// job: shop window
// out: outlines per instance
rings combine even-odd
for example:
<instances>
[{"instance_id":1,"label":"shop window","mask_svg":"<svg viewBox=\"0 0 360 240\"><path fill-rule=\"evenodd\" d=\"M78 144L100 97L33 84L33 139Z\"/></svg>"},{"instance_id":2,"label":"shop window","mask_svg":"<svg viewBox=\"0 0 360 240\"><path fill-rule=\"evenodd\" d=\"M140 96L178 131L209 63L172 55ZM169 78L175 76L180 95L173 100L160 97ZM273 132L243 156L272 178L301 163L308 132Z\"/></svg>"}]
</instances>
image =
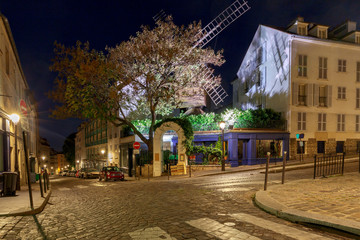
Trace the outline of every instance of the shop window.
<instances>
[{"instance_id":1,"label":"shop window","mask_svg":"<svg viewBox=\"0 0 360 240\"><path fill-rule=\"evenodd\" d=\"M267 157L267 152L270 152L272 157L282 157L283 147L283 141L281 140L257 140L256 143L257 154L257 158L263 158Z\"/></svg>"}]
</instances>

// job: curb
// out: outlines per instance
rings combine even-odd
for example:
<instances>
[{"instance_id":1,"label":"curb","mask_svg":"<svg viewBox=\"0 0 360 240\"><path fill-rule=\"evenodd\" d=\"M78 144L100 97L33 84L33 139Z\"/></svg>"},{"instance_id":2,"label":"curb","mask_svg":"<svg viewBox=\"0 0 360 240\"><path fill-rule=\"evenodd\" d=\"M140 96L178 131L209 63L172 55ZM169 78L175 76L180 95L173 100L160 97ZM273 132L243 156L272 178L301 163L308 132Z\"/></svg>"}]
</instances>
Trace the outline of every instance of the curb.
<instances>
[{"instance_id":1,"label":"curb","mask_svg":"<svg viewBox=\"0 0 360 240\"><path fill-rule=\"evenodd\" d=\"M46 205L47 204L52 192L52 189L50 188L48 193L43 202L39 207L32 210L22 212L18 212L5 214L0 214L0 217L17 216L26 216L35 215L41 212L42 212Z\"/></svg>"},{"instance_id":2,"label":"curb","mask_svg":"<svg viewBox=\"0 0 360 240\"><path fill-rule=\"evenodd\" d=\"M354 234L360 236L360 223L355 221L350 220L346 220L334 217L328 216L324 216L319 214L307 212L289 208L270 197L268 193L262 190L256 193L255 196L254 201L257 206L263 210L280 218L294 222L298 222L309 223L337 229Z\"/></svg>"}]
</instances>

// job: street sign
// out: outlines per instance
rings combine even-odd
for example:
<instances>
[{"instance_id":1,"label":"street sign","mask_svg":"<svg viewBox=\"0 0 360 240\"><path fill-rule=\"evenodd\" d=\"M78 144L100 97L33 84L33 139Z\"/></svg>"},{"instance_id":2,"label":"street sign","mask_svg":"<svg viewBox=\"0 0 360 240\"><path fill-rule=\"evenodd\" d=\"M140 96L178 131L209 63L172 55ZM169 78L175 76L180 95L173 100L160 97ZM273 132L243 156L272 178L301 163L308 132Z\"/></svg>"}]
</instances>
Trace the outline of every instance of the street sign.
<instances>
[{"instance_id":1,"label":"street sign","mask_svg":"<svg viewBox=\"0 0 360 240\"><path fill-rule=\"evenodd\" d=\"M300 133L302 134L296 134L296 138L299 139L305 138L304 137L304 133Z\"/></svg>"},{"instance_id":2,"label":"street sign","mask_svg":"<svg viewBox=\"0 0 360 240\"><path fill-rule=\"evenodd\" d=\"M134 150L135 149L139 149L140 147L140 143L138 142L134 142L133 145Z\"/></svg>"},{"instance_id":3,"label":"street sign","mask_svg":"<svg viewBox=\"0 0 360 240\"><path fill-rule=\"evenodd\" d=\"M27 114L27 107L25 101L22 99L21 98L20 105L20 109L24 117L25 116L26 118Z\"/></svg>"},{"instance_id":4,"label":"street sign","mask_svg":"<svg viewBox=\"0 0 360 240\"><path fill-rule=\"evenodd\" d=\"M138 154L140 154L140 150L138 149L134 149L133 152L135 155Z\"/></svg>"}]
</instances>

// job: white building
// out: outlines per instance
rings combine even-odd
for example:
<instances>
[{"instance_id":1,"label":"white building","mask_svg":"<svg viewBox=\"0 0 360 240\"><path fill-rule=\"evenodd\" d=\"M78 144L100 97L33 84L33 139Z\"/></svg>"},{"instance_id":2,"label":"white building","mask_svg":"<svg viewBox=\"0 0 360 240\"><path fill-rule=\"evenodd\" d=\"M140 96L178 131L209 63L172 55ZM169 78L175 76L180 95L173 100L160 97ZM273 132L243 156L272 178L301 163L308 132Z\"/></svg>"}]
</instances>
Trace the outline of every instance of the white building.
<instances>
[{"instance_id":1,"label":"white building","mask_svg":"<svg viewBox=\"0 0 360 240\"><path fill-rule=\"evenodd\" d=\"M328 26L306 22L300 16L286 28L276 28L263 25L259 26L237 73L238 79L233 81L233 107L244 109L255 108L270 108L283 113L287 121L287 129L290 133L290 157L294 158L302 152L309 156L320 153L339 153L345 151L349 153L356 153L360 145L360 31L356 31L356 22L348 21L332 29ZM304 145L296 138L296 134L304 133Z\"/></svg>"}]
</instances>

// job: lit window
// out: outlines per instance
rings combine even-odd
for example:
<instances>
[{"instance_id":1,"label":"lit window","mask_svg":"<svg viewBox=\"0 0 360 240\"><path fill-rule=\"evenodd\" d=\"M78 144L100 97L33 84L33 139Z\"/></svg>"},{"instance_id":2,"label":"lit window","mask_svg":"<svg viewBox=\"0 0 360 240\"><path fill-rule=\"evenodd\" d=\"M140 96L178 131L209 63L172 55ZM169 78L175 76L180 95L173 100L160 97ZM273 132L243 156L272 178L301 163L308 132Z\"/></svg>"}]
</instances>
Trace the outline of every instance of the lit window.
<instances>
[{"instance_id":1,"label":"lit window","mask_svg":"<svg viewBox=\"0 0 360 240\"><path fill-rule=\"evenodd\" d=\"M345 115L343 114L338 114L337 117L337 131L345 131Z\"/></svg>"},{"instance_id":2,"label":"lit window","mask_svg":"<svg viewBox=\"0 0 360 240\"><path fill-rule=\"evenodd\" d=\"M299 55L298 62L299 60L298 69L298 76L305 77L307 77L307 56L305 55Z\"/></svg>"},{"instance_id":3,"label":"lit window","mask_svg":"<svg viewBox=\"0 0 360 240\"><path fill-rule=\"evenodd\" d=\"M319 57L319 79L327 79L327 58L323 57Z\"/></svg>"},{"instance_id":4,"label":"lit window","mask_svg":"<svg viewBox=\"0 0 360 240\"><path fill-rule=\"evenodd\" d=\"M338 72L346 72L346 60L339 59L338 62Z\"/></svg>"},{"instance_id":5,"label":"lit window","mask_svg":"<svg viewBox=\"0 0 360 240\"><path fill-rule=\"evenodd\" d=\"M306 27L304 26L298 26L298 34L301 35L307 35L306 32Z\"/></svg>"},{"instance_id":6,"label":"lit window","mask_svg":"<svg viewBox=\"0 0 360 240\"><path fill-rule=\"evenodd\" d=\"M355 38L355 43L360 44L360 35L356 35Z\"/></svg>"},{"instance_id":7,"label":"lit window","mask_svg":"<svg viewBox=\"0 0 360 240\"><path fill-rule=\"evenodd\" d=\"M327 96L326 87L324 86L320 86L319 89L319 106L324 107L328 106L327 105Z\"/></svg>"},{"instance_id":8,"label":"lit window","mask_svg":"<svg viewBox=\"0 0 360 240\"><path fill-rule=\"evenodd\" d=\"M326 131L326 114L324 113L319 113L318 116L318 131Z\"/></svg>"},{"instance_id":9,"label":"lit window","mask_svg":"<svg viewBox=\"0 0 360 240\"><path fill-rule=\"evenodd\" d=\"M306 104L306 98L305 85L299 85L299 91L298 100L298 104L301 105L305 106Z\"/></svg>"},{"instance_id":10,"label":"lit window","mask_svg":"<svg viewBox=\"0 0 360 240\"><path fill-rule=\"evenodd\" d=\"M298 116L298 130L306 130L306 113L300 113L299 111Z\"/></svg>"},{"instance_id":11,"label":"lit window","mask_svg":"<svg viewBox=\"0 0 360 240\"><path fill-rule=\"evenodd\" d=\"M318 37L322 39L326 39L327 38L326 35L326 30L320 30L319 28L318 33Z\"/></svg>"},{"instance_id":12,"label":"lit window","mask_svg":"<svg viewBox=\"0 0 360 240\"><path fill-rule=\"evenodd\" d=\"M346 88L344 87L338 87L338 99L346 99Z\"/></svg>"}]
</instances>

